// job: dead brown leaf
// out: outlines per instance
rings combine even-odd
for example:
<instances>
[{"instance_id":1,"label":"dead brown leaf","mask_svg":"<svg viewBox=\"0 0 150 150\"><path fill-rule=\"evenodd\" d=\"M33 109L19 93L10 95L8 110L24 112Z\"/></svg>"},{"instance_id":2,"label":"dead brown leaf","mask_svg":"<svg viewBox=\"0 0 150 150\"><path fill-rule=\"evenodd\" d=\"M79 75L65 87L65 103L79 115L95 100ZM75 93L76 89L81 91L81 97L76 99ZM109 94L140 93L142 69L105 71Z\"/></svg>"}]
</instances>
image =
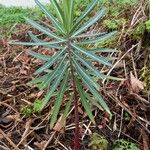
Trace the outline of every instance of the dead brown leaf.
<instances>
[{"instance_id":1,"label":"dead brown leaf","mask_svg":"<svg viewBox=\"0 0 150 150\"><path fill-rule=\"evenodd\" d=\"M40 142L34 142L34 145L38 147L37 148L40 150L43 150L43 148L47 142L48 141L44 141Z\"/></svg>"},{"instance_id":2,"label":"dead brown leaf","mask_svg":"<svg viewBox=\"0 0 150 150\"><path fill-rule=\"evenodd\" d=\"M132 89L133 94L134 93L138 93L144 89L144 83L139 80L140 79L135 78L135 77L132 73L131 71L130 73L130 82Z\"/></svg>"},{"instance_id":3,"label":"dead brown leaf","mask_svg":"<svg viewBox=\"0 0 150 150\"><path fill-rule=\"evenodd\" d=\"M64 133L63 125L64 125L61 120L62 120L62 116L64 115L61 115L54 127L53 129L56 131L61 132L59 133Z\"/></svg>"}]
</instances>

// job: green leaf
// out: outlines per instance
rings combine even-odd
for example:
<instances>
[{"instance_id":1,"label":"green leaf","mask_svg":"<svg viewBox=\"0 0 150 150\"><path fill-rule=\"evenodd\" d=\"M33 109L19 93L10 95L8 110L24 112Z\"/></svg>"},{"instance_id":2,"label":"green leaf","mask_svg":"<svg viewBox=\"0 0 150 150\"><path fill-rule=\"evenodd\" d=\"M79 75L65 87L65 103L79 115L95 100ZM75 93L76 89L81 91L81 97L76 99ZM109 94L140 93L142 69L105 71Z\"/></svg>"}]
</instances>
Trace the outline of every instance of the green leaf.
<instances>
[{"instance_id":1,"label":"green leaf","mask_svg":"<svg viewBox=\"0 0 150 150\"><path fill-rule=\"evenodd\" d=\"M90 34L84 34L73 37L74 38L92 38L90 37L94 38L92 37L98 37L106 34L106 32L101 32L103 33L98 33L92 34L88 33Z\"/></svg>"},{"instance_id":2,"label":"green leaf","mask_svg":"<svg viewBox=\"0 0 150 150\"><path fill-rule=\"evenodd\" d=\"M49 36L50 37L52 37L58 40L64 41L63 40L63 39L52 32L48 29L42 26L34 21L30 20L32 19L25 18L28 23L32 25L32 26L40 31L45 34Z\"/></svg>"},{"instance_id":3,"label":"green leaf","mask_svg":"<svg viewBox=\"0 0 150 150\"><path fill-rule=\"evenodd\" d=\"M108 66L112 66L112 64L108 62L109 60L109 58L108 60L106 56L106 58L101 56L98 56L90 52L86 51L87 50L83 48L76 45L71 44L72 47L77 50L86 55L94 60L99 62L103 64Z\"/></svg>"},{"instance_id":4,"label":"green leaf","mask_svg":"<svg viewBox=\"0 0 150 150\"><path fill-rule=\"evenodd\" d=\"M93 87L95 87L98 91L100 89L100 85L98 84L94 81L93 80L88 74L87 76L87 74L81 66L73 59L74 64L77 72L80 74L82 74L80 75L93 85Z\"/></svg>"},{"instance_id":5,"label":"green leaf","mask_svg":"<svg viewBox=\"0 0 150 150\"><path fill-rule=\"evenodd\" d=\"M74 13L74 0L71 0L69 6L70 6L69 9L70 7L69 12L69 21L70 27L69 25L69 30L70 32L73 25Z\"/></svg>"},{"instance_id":6,"label":"green leaf","mask_svg":"<svg viewBox=\"0 0 150 150\"><path fill-rule=\"evenodd\" d=\"M82 86L81 88L80 83L78 79L76 77L76 83L77 87L81 100L83 106L85 110L91 121L95 124L94 117L91 110L89 103L86 98L84 94L83 93Z\"/></svg>"},{"instance_id":7,"label":"green leaf","mask_svg":"<svg viewBox=\"0 0 150 150\"><path fill-rule=\"evenodd\" d=\"M68 68L68 64L67 62L64 66L64 67L57 78L56 79L53 83L51 87L50 86L50 91L48 91L48 93L45 97L42 104L41 109L42 110L46 105L51 97L53 93L56 89L61 81L65 72L66 72L65 76L68 76L69 73L67 69Z\"/></svg>"},{"instance_id":8,"label":"green leaf","mask_svg":"<svg viewBox=\"0 0 150 150\"><path fill-rule=\"evenodd\" d=\"M99 105L97 100L96 99L89 96L88 93L83 90L82 91L82 92L89 101L95 106L101 110L102 110L102 107Z\"/></svg>"},{"instance_id":9,"label":"green leaf","mask_svg":"<svg viewBox=\"0 0 150 150\"><path fill-rule=\"evenodd\" d=\"M57 78L57 77L61 71L62 69L63 71L64 66L64 62L67 56L68 55L65 55L60 63L54 70L55 71L53 71L48 75L46 80L44 80L46 81L42 83L40 87L41 90L45 88L47 87L45 86L48 86L53 79Z\"/></svg>"},{"instance_id":10,"label":"green leaf","mask_svg":"<svg viewBox=\"0 0 150 150\"><path fill-rule=\"evenodd\" d=\"M80 29L75 32L72 36L73 37L81 33L86 29L92 25L96 22L102 17L103 17L105 13L105 9L104 8L98 12L97 15L96 15L93 17L83 25Z\"/></svg>"},{"instance_id":11,"label":"green leaf","mask_svg":"<svg viewBox=\"0 0 150 150\"><path fill-rule=\"evenodd\" d=\"M103 108L105 110L110 114L110 119L112 116L112 115L109 109L109 108L103 99L98 92L93 86L93 84L92 86L90 82L89 82L84 78L83 78L81 74L80 75L82 78L82 80L87 87L90 91L95 97Z\"/></svg>"},{"instance_id":12,"label":"green leaf","mask_svg":"<svg viewBox=\"0 0 150 150\"><path fill-rule=\"evenodd\" d=\"M43 55L39 53L35 52L31 50L26 51L28 52L28 54L36 58L46 61L48 61L52 59L51 56Z\"/></svg>"},{"instance_id":13,"label":"green leaf","mask_svg":"<svg viewBox=\"0 0 150 150\"><path fill-rule=\"evenodd\" d=\"M35 84L40 83L46 80L48 76L48 74L41 76L32 80L29 82L27 83L30 84Z\"/></svg>"},{"instance_id":14,"label":"green leaf","mask_svg":"<svg viewBox=\"0 0 150 150\"><path fill-rule=\"evenodd\" d=\"M61 42L58 41L57 43L54 44L42 45L48 48L51 48L62 49L62 46L57 45L63 43L63 41L59 41ZM34 35L33 35L31 31L28 32L28 33L32 40L37 43L45 43L45 42L41 40Z\"/></svg>"},{"instance_id":15,"label":"green leaf","mask_svg":"<svg viewBox=\"0 0 150 150\"><path fill-rule=\"evenodd\" d=\"M72 94L69 99L69 100L66 105L63 115L61 121L62 126L63 126L65 125L65 121L70 110L73 99L73 94Z\"/></svg>"},{"instance_id":16,"label":"green leaf","mask_svg":"<svg viewBox=\"0 0 150 150\"><path fill-rule=\"evenodd\" d=\"M64 53L66 49L65 47L64 49L59 52L58 53L54 55L52 59L46 63L41 67L37 70L36 70L35 74L38 74L42 72L46 69L47 69L53 65L58 59L63 53L64 55Z\"/></svg>"},{"instance_id":17,"label":"green leaf","mask_svg":"<svg viewBox=\"0 0 150 150\"><path fill-rule=\"evenodd\" d=\"M59 114L60 107L62 103L63 98L66 88L68 84L67 81L68 83L68 76L67 74L64 78L64 80L63 80L61 85L60 88L60 92L59 92L56 100L54 106L54 110L52 114L50 124L50 128L52 129L54 125L57 120L58 112Z\"/></svg>"},{"instance_id":18,"label":"green leaf","mask_svg":"<svg viewBox=\"0 0 150 150\"><path fill-rule=\"evenodd\" d=\"M75 30L80 24L83 20L93 9L96 5L98 1L99 0L93 0L87 7L85 10L77 20L73 27L71 31L71 33L75 31Z\"/></svg>"},{"instance_id":19,"label":"green leaf","mask_svg":"<svg viewBox=\"0 0 150 150\"><path fill-rule=\"evenodd\" d=\"M65 21L64 14L57 1L55 0L50 0L50 1L54 6L58 16L62 22L63 24Z\"/></svg>"},{"instance_id":20,"label":"green leaf","mask_svg":"<svg viewBox=\"0 0 150 150\"><path fill-rule=\"evenodd\" d=\"M63 26L62 28L61 24L58 23L58 22L50 12L37 0L35 0L36 4L40 7L38 8L42 8L41 9L50 20L51 20L53 24L57 29L63 33L64 33Z\"/></svg>"},{"instance_id":21,"label":"green leaf","mask_svg":"<svg viewBox=\"0 0 150 150\"><path fill-rule=\"evenodd\" d=\"M107 48L96 48L94 49L87 49L88 51L96 53L98 52L102 53L106 53L109 52L107 53L115 52L119 52L115 49Z\"/></svg>"},{"instance_id":22,"label":"green leaf","mask_svg":"<svg viewBox=\"0 0 150 150\"><path fill-rule=\"evenodd\" d=\"M52 49L53 48L55 44L60 44L66 42L66 40L62 41L58 41L46 42L37 42L39 43L31 42L17 42L13 41L9 42L9 44L18 45L31 46L49 46L51 49L51 46L53 46ZM63 47L62 46L62 48L63 48Z\"/></svg>"},{"instance_id":23,"label":"green leaf","mask_svg":"<svg viewBox=\"0 0 150 150\"><path fill-rule=\"evenodd\" d=\"M104 41L110 38L117 33L115 30L114 32L108 33L99 37L98 37L94 39L90 39L79 42L77 43L80 44L88 44L100 42Z\"/></svg>"},{"instance_id":24,"label":"green leaf","mask_svg":"<svg viewBox=\"0 0 150 150\"><path fill-rule=\"evenodd\" d=\"M106 77L106 79L119 80L123 80L123 79L115 77L114 77L107 75L102 74L101 72L97 70L95 66L94 66L90 63L85 60L84 58L77 54L78 53L73 52L74 56L81 62L82 62L82 64L92 71L94 76L97 76L101 78L101 79L105 79Z\"/></svg>"}]
</instances>

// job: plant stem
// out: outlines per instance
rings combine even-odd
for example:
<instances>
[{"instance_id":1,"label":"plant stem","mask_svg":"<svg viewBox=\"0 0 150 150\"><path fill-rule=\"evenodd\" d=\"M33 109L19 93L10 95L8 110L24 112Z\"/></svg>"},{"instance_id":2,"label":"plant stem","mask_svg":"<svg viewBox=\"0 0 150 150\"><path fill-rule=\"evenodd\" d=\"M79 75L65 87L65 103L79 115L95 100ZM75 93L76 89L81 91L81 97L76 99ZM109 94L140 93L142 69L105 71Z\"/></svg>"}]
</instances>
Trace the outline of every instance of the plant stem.
<instances>
[{"instance_id":1,"label":"plant stem","mask_svg":"<svg viewBox=\"0 0 150 150\"><path fill-rule=\"evenodd\" d=\"M73 67L71 55L70 40L68 40L68 49L70 64L71 73L72 81L73 90L74 94L73 92L74 96L74 104L75 108L74 112L75 118L75 130L74 145L74 150L79 150L79 134L80 136L79 131L79 121L78 106L78 98L76 86L75 79L74 69Z\"/></svg>"},{"instance_id":2,"label":"plant stem","mask_svg":"<svg viewBox=\"0 0 150 150\"><path fill-rule=\"evenodd\" d=\"M71 73L73 80L73 85L74 95L74 99L75 113L75 133L74 146L74 150L79 150L79 121L78 106L78 99L77 92L75 84L75 78L73 74Z\"/></svg>"}]
</instances>

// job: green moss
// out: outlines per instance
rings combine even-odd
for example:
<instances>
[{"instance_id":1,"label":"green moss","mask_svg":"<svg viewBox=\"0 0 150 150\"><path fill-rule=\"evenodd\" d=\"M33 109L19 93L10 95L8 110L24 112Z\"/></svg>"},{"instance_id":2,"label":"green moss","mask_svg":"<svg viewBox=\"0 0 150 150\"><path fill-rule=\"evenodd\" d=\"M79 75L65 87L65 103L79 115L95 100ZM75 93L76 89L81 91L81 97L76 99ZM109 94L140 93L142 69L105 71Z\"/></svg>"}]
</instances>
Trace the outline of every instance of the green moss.
<instances>
[{"instance_id":1,"label":"green moss","mask_svg":"<svg viewBox=\"0 0 150 150\"><path fill-rule=\"evenodd\" d=\"M98 48L103 47L101 48L106 47L114 48L115 47L118 40L119 36L118 37L117 35L107 40L100 42L96 44L95 43L95 47L100 47Z\"/></svg>"},{"instance_id":2,"label":"green moss","mask_svg":"<svg viewBox=\"0 0 150 150\"><path fill-rule=\"evenodd\" d=\"M125 140L124 139L120 139L113 142L113 149L111 150L139 150L137 146L133 143Z\"/></svg>"},{"instance_id":3,"label":"green moss","mask_svg":"<svg viewBox=\"0 0 150 150\"><path fill-rule=\"evenodd\" d=\"M26 106L26 107L21 108L20 112L21 110L21 114L22 114L26 117L31 117L33 112L31 107L30 106Z\"/></svg>"},{"instance_id":4,"label":"green moss","mask_svg":"<svg viewBox=\"0 0 150 150\"><path fill-rule=\"evenodd\" d=\"M139 40L143 37L145 29L145 25L146 24L142 23L138 25L137 26L131 33L132 38L135 40Z\"/></svg>"},{"instance_id":5,"label":"green moss","mask_svg":"<svg viewBox=\"0 0 150 150\"><path fill-rule=\"evenodd\" d=\"M118 19L110 20L112 19L107 20L109 19L105 20L104 19L103 25L107 27L107 28L111 30L115 30L119 29L125 24L126 24L127 21L123 18Z\"/></svg>"},{"instance_id":6,"label":"green moss","mask_svg":"<svg viewBox=\"0 0 150 150\"><path fill-rule=\"evenodd\" d=\"M149 20L145 22L146 28L146 29L150 34L150 20Z\"/></svg>"},{"instance_id":7,"label":"green moss","mask_svg":"<svg viewBox=\"0 0 150 150\"><path fill-rule=\"evenodd\" d=\"M150 68L146 67L143 67L141 71L141 78L145 84L145 90L148 90L150 86Z\"/></svg>"},{"instance_id":8,"label":"green moss","mask_svg":"<svg viewBox=\"0 0 150 150\"><path fill-rule=\"evenodd\" d=\"M91 148L91 150L108 150L109 146L109 144L105 137L100 135L96 133L93 133L91 137L91 141L89 145Z\"/></svg>"}]
</instances>

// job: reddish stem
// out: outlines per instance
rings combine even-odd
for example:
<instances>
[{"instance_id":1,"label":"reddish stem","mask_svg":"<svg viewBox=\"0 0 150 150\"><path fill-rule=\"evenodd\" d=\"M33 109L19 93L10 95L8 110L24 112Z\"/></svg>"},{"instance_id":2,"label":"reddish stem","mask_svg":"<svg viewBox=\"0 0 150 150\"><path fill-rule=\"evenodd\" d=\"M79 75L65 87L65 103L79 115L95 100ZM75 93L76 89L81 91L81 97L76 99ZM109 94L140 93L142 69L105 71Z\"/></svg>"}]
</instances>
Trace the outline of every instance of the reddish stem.
<instances>
[{"instance_id":1,"label":"reddish stem","mask_svg":"<svg viewBox=\"0 0 150 150\"><path fill-rule=\"evenodd\" d=\"M78 106L78 98L75 84L75 80L73 78L73 85L74 95L74 99L75 113L75 133L74 146L74 150L79 150L79 121Z\"/></svg>"},{"instance_id":2,"label":"reddish stem","mask_svg":"<svg viewBox=\"0 0 150 150\"><path fill-rule=\"evenodd\" d=\"M70 63L71 74L73 87L74 96L74 100L75 112L74 110L75 118L75 130L74 145L74 150L79 150L79 135L80 137L79 128L79 121L78 106L78 96L76 86L75 79L74 68L72 62L71 50L70 45L70 41L68 38L68 51L69 55Z\"/></svg>"}]
</instances>

